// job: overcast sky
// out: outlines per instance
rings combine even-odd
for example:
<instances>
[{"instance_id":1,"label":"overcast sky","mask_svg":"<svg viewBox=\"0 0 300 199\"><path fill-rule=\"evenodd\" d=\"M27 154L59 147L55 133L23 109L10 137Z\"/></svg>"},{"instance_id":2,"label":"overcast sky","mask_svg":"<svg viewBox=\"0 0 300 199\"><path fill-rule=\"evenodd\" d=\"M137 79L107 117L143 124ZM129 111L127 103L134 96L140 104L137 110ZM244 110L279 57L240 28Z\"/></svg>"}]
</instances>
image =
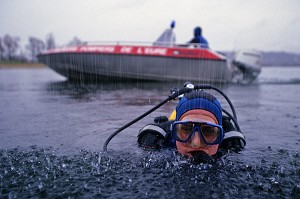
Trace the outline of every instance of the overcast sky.
<instances>
[{"instance_id":1,"label":"overcast sky","mask_svg":"<svg viewBox=\"0 0 300 199\"><path fill-rule=\"evenodd\" d=\"M20 37L22 44L28 43L28 37L33 36L45 40L47 33L53 33L57 44L62 45L67 43L75 36L85 41L138 41L153 42L167 28L172 20L176 20L176 26L175 30L177 43L185 43L191 39L194 27L200 25L203 30L203 34L209 42L211 48L217 50L232 50L246 48L268 51L287 51L300 53L300 0L180 0L57 0L0 0L0 38L7 34Z\"/></svg>"}]
</instances>

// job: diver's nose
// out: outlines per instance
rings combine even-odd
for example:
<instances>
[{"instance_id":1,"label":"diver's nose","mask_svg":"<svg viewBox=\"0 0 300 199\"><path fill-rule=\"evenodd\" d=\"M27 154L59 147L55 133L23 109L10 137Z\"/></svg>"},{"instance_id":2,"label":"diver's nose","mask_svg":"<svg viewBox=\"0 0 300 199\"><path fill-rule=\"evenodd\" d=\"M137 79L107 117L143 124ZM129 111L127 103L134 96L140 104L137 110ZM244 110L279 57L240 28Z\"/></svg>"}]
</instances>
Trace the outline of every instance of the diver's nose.
<instances>
[{"instance_id":1,"label":"diver's nose","mask_svg":"<svg viewBox=\"0 0 300 199\"><path fill-rule=\"evenodd\" d=\"M204 146L205 145L201 138L201 137L198 131L195 131L195 132L192 137L191 140L191 147L195 148L199 148Z\"/></svg>"}]
</instances>

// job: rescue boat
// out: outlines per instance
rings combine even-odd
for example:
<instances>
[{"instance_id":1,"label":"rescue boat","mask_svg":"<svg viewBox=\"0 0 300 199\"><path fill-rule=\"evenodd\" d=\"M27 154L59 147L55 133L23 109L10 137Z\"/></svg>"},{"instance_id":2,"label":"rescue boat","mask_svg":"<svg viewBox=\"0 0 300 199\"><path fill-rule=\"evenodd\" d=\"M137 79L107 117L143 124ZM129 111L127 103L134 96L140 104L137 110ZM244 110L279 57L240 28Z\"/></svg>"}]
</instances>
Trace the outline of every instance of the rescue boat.
<instances>
[{"instance_id":1,"label":"rescue boat","mask_svg":"<svg viewBox=\"0 0 300 199\"><path fill-rule=\"evenodd\" d=\"M133 80L156 81L191 81L201 83L226 83L231 82L233 78L237 73L237 69L244 74L248 74L249 70L253 72L253 60L248 64L246 58L241 62L230 61L222 54L207 48L203 48L193 45L188 46L184 45L164 46L157 46L150 44L130 44L123 42L116 42L115 44L97 43L87 43L75 46L69 46L48 50L43 52L38 55L39 62L44 63L55 71L71 80L89 81L90 80ZM256 70L256 74L250 77L256 78L260 71ZM244 53L243 57L249 55L253 58L252 53ZM256 68L260 66L255 65ZM261 57L257 56L257 59Z\"/></svg>"},{"instance_id":2,"label":"rescue boat","mask_svg":"<svg viewBox=\"0 0 300 199\"><path fill-rule=\"evenodd\" d=\"M38 55L38 60L45 64L58 73L70 79L87 80L94 78L101 80L104 79L117 79L121 80L128 79L136 79L150 81L183 81L206 82L217 82L224 83L229 82L232 78L232 68L228 63L226 57L219 53L207 48L200 48L177 46L168 47L164 46L140 45L135 45L121 44L119 41L116 45L102 44L89 44L52 49L45 51Z\"/></svg>"}]
</instances>

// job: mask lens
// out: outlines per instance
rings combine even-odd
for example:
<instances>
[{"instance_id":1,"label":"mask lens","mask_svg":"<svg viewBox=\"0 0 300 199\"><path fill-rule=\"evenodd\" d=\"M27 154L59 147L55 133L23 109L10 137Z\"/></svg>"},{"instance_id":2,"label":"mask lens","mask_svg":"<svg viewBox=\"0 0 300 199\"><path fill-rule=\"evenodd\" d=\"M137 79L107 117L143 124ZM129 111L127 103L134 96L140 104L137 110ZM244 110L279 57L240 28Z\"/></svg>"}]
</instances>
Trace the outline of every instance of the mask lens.
<instances>
[{"instance_id":1,"label":"mask lens","mask_svg":"<svg viewBox=\"0 0 300 199\"><path fill-rule=\"evenodd\" d=\"M215 143L217 141L221 134L221 129L218 127L205 124L203 124L199 127L201 128L201 132L203 136L203 137L207 143Z\"/></svg>"},{"instance_id":2,"label":"mask lens","mask_svg":"<svg viewBox=\"0 0 300 199\"><path fill-rule=\"evenodd\" d=\"M191 123L184 123L180 124L177 124L176 127L176 132L179 139L183 141L186 141L189 137L193 131L194 127L195 126Z\"/></svg>"}]
</instances>

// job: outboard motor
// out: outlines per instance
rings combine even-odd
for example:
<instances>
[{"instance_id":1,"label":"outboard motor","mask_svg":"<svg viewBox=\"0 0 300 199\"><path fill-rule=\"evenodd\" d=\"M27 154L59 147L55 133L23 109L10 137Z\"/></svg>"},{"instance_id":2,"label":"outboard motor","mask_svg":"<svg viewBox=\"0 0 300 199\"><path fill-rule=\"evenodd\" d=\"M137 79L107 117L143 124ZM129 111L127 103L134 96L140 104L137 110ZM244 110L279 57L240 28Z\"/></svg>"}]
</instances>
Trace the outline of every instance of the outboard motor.
<instances>
[{"instance_id":1,"label":"outboard motor","mask_svg":"<svg viewBox=\"0 0 300 199\"><path fill-rule=\"evenodd\" d=\"M262 58L262 54L260 52L253 50L240 50L235 53L233 59L231 63L237 70L236 70L234 75L237 82L242 83L250 83L252 82L257 78L261 71L261 64L260 62Z\"/></svg>"}]
</instances>

